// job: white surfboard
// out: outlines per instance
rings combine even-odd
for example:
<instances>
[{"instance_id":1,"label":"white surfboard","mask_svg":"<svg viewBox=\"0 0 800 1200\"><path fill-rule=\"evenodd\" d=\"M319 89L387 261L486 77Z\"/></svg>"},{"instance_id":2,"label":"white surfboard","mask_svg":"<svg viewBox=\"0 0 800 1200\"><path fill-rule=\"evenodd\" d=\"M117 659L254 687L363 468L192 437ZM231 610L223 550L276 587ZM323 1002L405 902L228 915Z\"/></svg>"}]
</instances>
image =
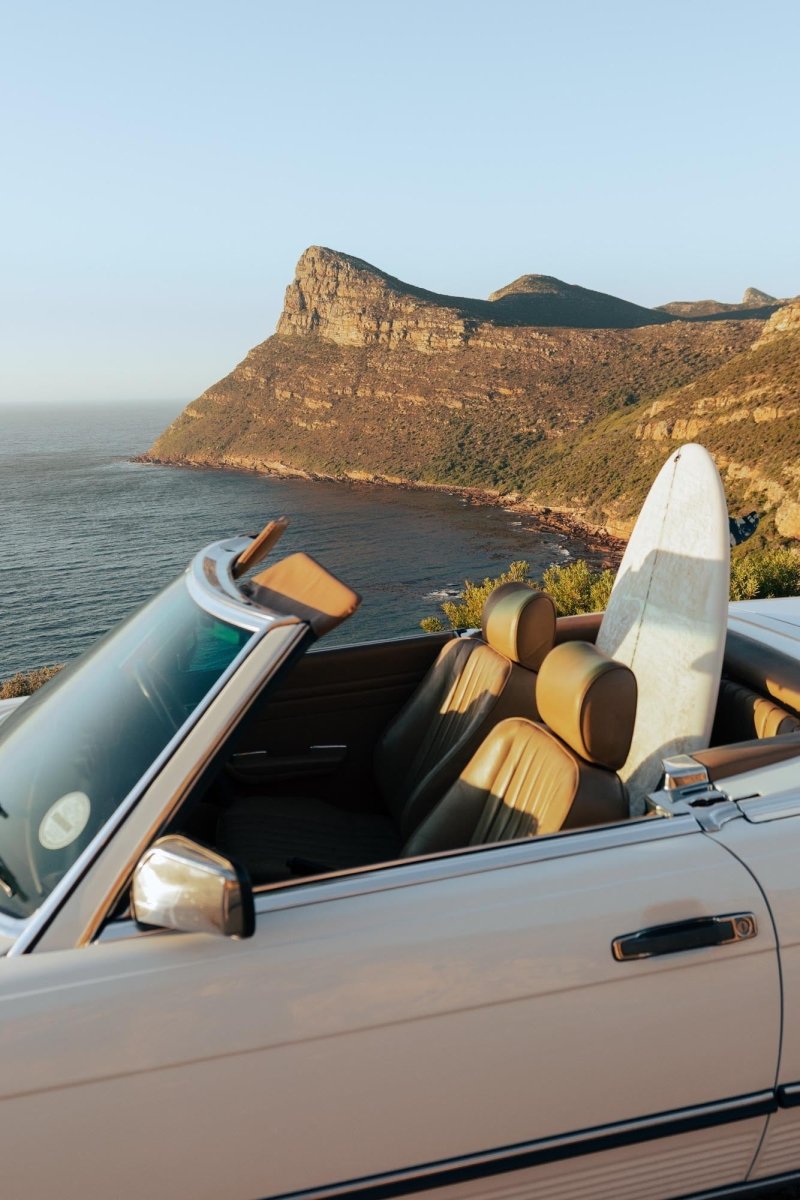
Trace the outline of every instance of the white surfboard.
<instances>
[{"instance_id":1,"label":"white surfboard","mask_svg":"<svg viewBox=\"0 0 800 1200\"><path fill-rule=\"evenodd\" d=\"M719 685L726 631L730 560L728 516L722 483L712 457L703 447L690 443L671 455L658 474L643 505L621 563L597 639L598 648L632 668L638 683L637 717L630 754L620 774L628 786L633 814L644 811L644 796L658 785L662 772L662 759L668 754L687 753L708 746Z\"/></svg>"}]
</instances>

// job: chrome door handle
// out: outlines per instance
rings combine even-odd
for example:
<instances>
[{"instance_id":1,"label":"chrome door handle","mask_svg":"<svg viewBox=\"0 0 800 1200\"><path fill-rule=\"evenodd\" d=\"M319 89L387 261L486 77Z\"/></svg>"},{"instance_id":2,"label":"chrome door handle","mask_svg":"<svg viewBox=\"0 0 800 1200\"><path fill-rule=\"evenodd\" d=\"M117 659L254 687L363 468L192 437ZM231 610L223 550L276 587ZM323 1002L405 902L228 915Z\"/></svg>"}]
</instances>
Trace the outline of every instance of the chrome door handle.
<instances>
[{"instance_id":1,"label":"chrome door handle","mask_svg":"<svg viewBox=\"0 0 800 1200\"><path fill-rule=\"evenodd\" d=\"M695 919L656 926L618 937L612 941L612 952L616 960L625 961L651 957L737 942L757 936L758 929L755 916L751 913L737 913Z\"/></svg>"}]
</instances>

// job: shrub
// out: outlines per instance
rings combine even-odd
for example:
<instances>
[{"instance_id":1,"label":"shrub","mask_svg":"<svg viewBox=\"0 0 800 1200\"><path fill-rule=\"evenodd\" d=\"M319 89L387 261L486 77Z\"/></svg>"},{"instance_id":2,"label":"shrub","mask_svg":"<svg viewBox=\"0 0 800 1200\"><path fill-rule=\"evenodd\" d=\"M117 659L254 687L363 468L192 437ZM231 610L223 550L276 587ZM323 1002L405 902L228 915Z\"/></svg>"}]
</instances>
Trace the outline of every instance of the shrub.
<instances>
[{"instance_id":1,"label":"shrub","mask_svg":"<svg viewBox=\"0 0 800 1200\"><path fill-rule=\"evenodd\" d=\"M38 668L28 672L19 672L0 684L0 700L16 698L27 696L33 693L55 676L62 668L63 664Z\"/></svg>"},{"instance_id":2,"label":"shrub","mask_svg":"<svg viewBox=\"0 0 800 1200\"><path fill-rule=\"evenodd\" d=\"M800 594L800 554L788 547L774 547L737 553L732 556L731 566L730 595L731 600L768 598Z\"/></svg>"},{"instance_id":3,"label":"shrub","mask_svg":"<svg viewBox=\"0 0 800 1200\"><path fill-rule=\"evenodd\" d=\"M561 616L600 611L606 608L616 573L610 570L593 571L585 560L577 560L572 563L561 566L552 566L545 571L541 584L542 590L551 596L556 606L557 615Z\"/></svg>"},{"instance_id":4,"label":"shrub","mask_svg":"<svg viewBox=\"0 0 800 1200\"><path fill-rule=\"evenodd\" d=\"M499 586L508 582L524 582L533 588L533 584L529 578L529 563L521 560L512 563L506 572L494 579L488 577L478 584L466 580L462 591L456 601L446 601L440 606L448 624L437 616L424 618L420 623L422 628L429 632L436 632L449 628L480 627L483 606L490 593Z\"/></svg>"},{"instance_id":5,"label":"shrub","mask_svg":"<svg viewBox=\"0 0 800 1200\"><path fill-rule=\"evenodd\" d=\"M495 579L486 578L479 584L466 580L462 592L456 600L445 602L440 606L447 622L438 617L423 618L421 627L431 633L449 628L480 627L483 604L494 589L507 582L522 582L533 588L544 591L553 598L558 616L603 610L606 606L614 579L614 571L593 571L583 559L563 566L552 566L546 570L540 583L533 581L529 574L529 563L522 561L513 562L507 570Z\"/></svg>"},{"instance_id":6,"label":"shrub","mask_svg":"<svg viewBox=\"0 0 800 1200\"><path fill-rule=\"evenodd\" d=\"M616 573L612 570L594 571L584 559L563 566L553 565L545 571L540 584L530 579L528 563L523 561L512 563L508 570L495 579L486 578L479 585L465 580L464 589L456 601L443 603L441 607L446 623L440 617L427 617L421 623L422 628L430 632L452 628L480 626L483 604L494 588L506 582L519 581L546 592L553 598L558 616L602 611L606 609ZM789 547L780 546L764 549L744 549L734 552L731 562L730 600L753 599L800 595L800 553Z\"/></svg>"}]
</instances>

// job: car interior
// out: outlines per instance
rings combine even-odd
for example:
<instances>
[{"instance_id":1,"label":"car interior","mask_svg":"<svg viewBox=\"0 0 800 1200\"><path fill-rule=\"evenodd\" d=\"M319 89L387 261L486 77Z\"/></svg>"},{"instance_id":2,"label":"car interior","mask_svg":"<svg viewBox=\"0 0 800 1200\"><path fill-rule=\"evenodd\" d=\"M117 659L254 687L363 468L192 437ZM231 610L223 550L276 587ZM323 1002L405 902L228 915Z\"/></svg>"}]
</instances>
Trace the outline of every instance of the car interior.
<instances>
[{"instance_id":1,"label":"car interior","mask_svg":"<svg viewBox=\"0 0 800 1200\"><path fill-rule=\"evenodd\" d=\"M629 816L626 789L616 773L628 757L636 713L636 679L628 667L609 658L594 645L602 614L557 618L551 597L518 582L496 588L485 604L480 630L454 631L315 650L302 656L241 726L223 770L186 822L186 830L245 867L257 888L383 863L621 821ZM694 753L713 781L800 754L800 669L776 651L729 632L710 748ZM272 609L300 614L318 637L355 611L360 597L307 555L291 555L239 586Z\"/></svg>"}]
</instances>

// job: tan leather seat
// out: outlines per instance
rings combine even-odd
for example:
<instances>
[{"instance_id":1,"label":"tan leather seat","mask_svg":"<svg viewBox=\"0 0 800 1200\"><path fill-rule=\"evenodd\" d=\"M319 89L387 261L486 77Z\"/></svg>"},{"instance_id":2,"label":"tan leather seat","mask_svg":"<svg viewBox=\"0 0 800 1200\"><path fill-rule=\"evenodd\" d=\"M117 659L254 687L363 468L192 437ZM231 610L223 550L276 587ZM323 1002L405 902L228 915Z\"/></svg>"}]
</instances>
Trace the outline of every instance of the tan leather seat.
<instances>
[{"instance_id":1,"label":"tan leather seat","mask_svg":"<svg viewBox=\"0 0 800 1200\"><path fill-rule=\"evenodd\" d=\"M712 746L755 739L768 738L794 732L800 729L800 722L797 717L770 699L742 684L723 678L720 686L711 739Z\"/></svg>"},{"instance_id":2,"label":"tan leather seat","mask_svg":"<svg viewBox=\"0 0 800 1200\"><path fill-rule=\"evenodd\" d=\"M256 881L282 877L288 859L302 859L337 869L397 857L403 844L460 773L491 728L510 715L536 717L535 674L555 641L555 608L549 596L513 582L494 590L484 606L481 638L455 638L446 644L416 691L382 735L375 750L374 775L386 811L379 813L348 812L312 797L250 797L237 800L220 817L217 840L220 848L246 864Z\"/></svg>"},{"instance_id":3,"label":"tan leather seat","mask_svg":"<svg viewBox=\"0 0 800 1200\"><path fill-rule=\"evenodd\" d=\"M629 815L625 787L615 772L626 760L633 732L638 687L630 668L614 661L589 643L567 642L555 648L544 661L537 679L537 701L544 725L520 718L507 719L496 726L436 807L403 845L404 857L555 832L564 829L623 820Z\"/></svg>"},{"instance_id":4,"label":"tan leather seat","mask_svg":"<svg viewBox=\"0 0 800 1200\"><path fill-rule=\"evenodd\" d=\"M510 715L537 718L535 677L555 639L555 608L550 597L520 584L508 583L491 592L482 612L482 639L460 638L447 643L416 692L383 734L375 751L374 773L385 802L403 836L407 836L438 801L494 725Z\"/></svg>"}]
</instances>

